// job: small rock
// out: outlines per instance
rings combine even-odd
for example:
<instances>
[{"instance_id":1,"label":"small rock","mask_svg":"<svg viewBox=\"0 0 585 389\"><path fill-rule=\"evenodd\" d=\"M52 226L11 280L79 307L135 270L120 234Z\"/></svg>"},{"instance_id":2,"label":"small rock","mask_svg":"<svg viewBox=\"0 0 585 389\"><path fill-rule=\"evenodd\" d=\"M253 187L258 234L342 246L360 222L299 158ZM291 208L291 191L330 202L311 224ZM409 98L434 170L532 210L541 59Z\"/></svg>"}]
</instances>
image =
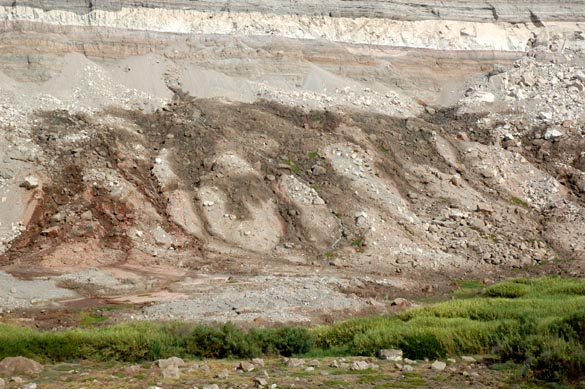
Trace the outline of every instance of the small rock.
<instances>
[{"instance_id":1,"label":"small rock","mask_svg":"<svg viewBox=\"0 0 585 389\"><path fill-rule=\"evenodd\" d=\"M256 377L254 380L255 384L256 384L260 386L266 386L268 383L267 379L263 377Z\"/></svg>"},{"instance_id":2,"label":"small rock","mask_svg":"<svg viewBox=\"0 0 585 389\"><path fill-rule=\"evenodd\" d=\"M322 175L326 173L327 172L325 168L321 166L317 165L313 165L311 169L311 173L316 176Z\"/></svg>"},{"instance_id":3,"label":"small rock","mask_svg":"<svg viewBox=\"0 0 585 389\"><path fill-rule=\"evenodd\" d=\"M132 365L124 368L123 371L126 375L132 375L137 373L142 370L142 367L139 365Z\"/></svg>"},{"instance_id":4,"label":"small rock","mask_svg":"<svg viewBox=\"0 0 585 389\"><path fill-rule=\"evenodd\" d=\"M446 363L441 361L436 361L431 364L431 369L438 371L443 371L446 367Z\"/></svg>"},{"instance_id":5,"label":"small rock","mask_svg":"<svg viewBox=\"0 0 585 389\"><path fill-rule=\"evenodd\" d=\"M266 174L266 180L271 181L275 181L276 179L277 178L273 175L272 174L268 174L267 176Z\"/></svg>"},{"instance_id":6,"label":"small rock","mask_svg":"<svg viewBox=\"0 0 585 389\"><path fill-rule=\"evenodd\" d=\"M265 363L263 359L259 358L255 358L251 360L251 363L255 365L257 367L264 367Z\"/></svg>"},{"instance_id":7,"label":"small rock","mask_svg":"<svg viewBox=\"0 0 585 389\"><path fill-rule=\"evenodd\" d=\"M339 368L339 364L337 360L333 360L329 365L329 367L335 368Z\"/></svg>"},{"instance_id":8,"label":"small rock","mask_svg":"<svg viewBox=\"0 0 585 389\"><path fill-rule=\"evenodd\" d=\"M205 385L201 388L204 389L219 389L219 386L216 384L211 384L209 385Z\"/></svg>"},{"instance_id":9,"label":"small rock","mask_svg":"<svg viewBox=\"0 0 585 389\"><path fill-rule=\"evenodd\" d=\"M401 370L401 371L406 372L411 372L415 369L410 365L403 365L402 369Z\"/></svg>"},{"instance_id":10,"label":"small rock","mask_svg":"<svg viewBox=\"0 0 585 389\"><path fill-rule=\"evenodd\" d=\"M37 384L35 383L29 383L23 386L22 385L22 389L37 389Z\"/></svg>"},{"instance_id":11,"label":"small rock","mask_svg":"<svg viewBox=\"0 0 585 389\"><path fill-rule=\"evenodd\" d=\"M178 379L180 378L180 372L178 366L174 366L170 365L172 366L167 366L166 368L162 369L162 374L163 378Z\"/></svg>"},{"instance_id":12,"label":"small rock","mask_svg":"<svg viewBox=\"0 0 585 389\"><path fill-rule=\"evenodd\" d=\"M381 349L378 354L378 358L386 360L391 361L401 361L403 358L403 351L399 349Z\"/></svg>"},{"instance_id":13,"label":"small rock","mask_svg":"<svg viewBox=\"0 0 585 389\"><path fill-rule=\"evenodd\" d=\"M462 361L469 363L475 363L476 361L476 359L470 356L463 356L461 357Z\"/></svg>"},{"instance_id":14,"label":"small rock","mask_svg":"<svg viewBox=\"0 0 585 389\"><path fill-rule=\"evenodd\" d=\"M165 369L170 366L179 367L181 367L185 365L185 363L183 359L174 356L167 359L161 359L156 361L155 364L156 365L161 369Z\"/></svg>"},{"instance_id":15,"label":"small rock","mask_svg":"<svg viewBox=\"0 0 585 389\"><path fill-rule=\"evenodd\" d=\"M254 364L251 363L246 361L242 361L238 366L238 369L244 372L250 372L254 370L255 368Z\"/></svg>"},{"instance_id":16,"label":"small rock","mask_svg":"<svg viewBox=\"0 0 585 389\"><path fill-rule=\"evenodd\" d=\"M458 362L456 360L452 358L448 358L447 361L450 363L454 363Z\"/></svg>"},{"instance_id":17,"label":"small rock","mask_svg":"<svg viewBox=\"0 0 585 389\"><path fill-rule=\"evenodd\" d=\"M222 369L222 370L218 372L215 376L215 378L224 379L228 378L229 377L229 373L228 373L227 369Z\"/></svg>"},{"instance_id":18,"label":"small rock","mask_svg":"<svg viewBox=\"0 0 585 389\"><path fill-rule=\"evenodd\" d=\"M399 308L406 308L411 306L412 304L411 302L406 299L398 297L399 298L395 298L391 304L391 306L395 306ZM386 350L382 350L380 352L384 351Z\"/></svg>"},{"instance_id":19,"label":"small rock","mask_svg":"<svg viewBox=\"0 0 585 389\"><path fill-rule=\"evenodd\" d=\"M23 384L24 382L24 381L21 377L15 376L16 377L11 377L10 382L11 382L18 386Z\"/></svg>"},{"instance_id":20,"label":"small rock","mask_svg":"<svg viewBox=\"0 0 585 389\"><path fill-rule=\"evenodd\" d=\"M363 370L370 368L369 363L365 361L354 361L351 365L350 369L358 371Z\"/></svg>"},{"instance_id":21,"label":"small rock","mask_svg":"<svg viewBox=\"0 0 585 389\"><path fill-rule=\"evenodd\" d=\"M563 136L563 133L559 130L556 128L548 128L545 133L544 135L544 139L547 140L549 140L557 138Z\"/></svg>"},{"instance_id":22,"label":"small rock","mask_svg":"<svg viewBox=\"0 0 585 389\"><path fill-rule=\"evenodd\" d=\"M0 361L0 374L6 375L19 374L24 374L28 375L41 373L44 369L41 364L31 359L19 356L20 357L8 357Z\"/></svg>"},{"instance_id":23,"label":"small rock","mask_svg":"<svg viewBox=\"0 0 585 389\"><path fill-rule=\"evenodd\" d=\"M313 367L307 367L306 369L305 367L305 372L312 372L316 369Z\"/></svg>"},{"instance_id":24,"label":"small rock","mask_svg":"<svg viewBox=\"0 0 585 389\"><path fill-rule=\"evenodd\" d=\"M494 211L493 207L489 204L478 204L475 211L488 213L493 213Z\"/></svg>"},{"instance_id":25,"label":"small rock","mask_svg":"<svg viewBox=\"0 0 585 389\"><path fill-rule=\"evenodd\" d=\"M285 363L286 363L287 367L292 368L296 368L301 367L305 364L305 360L304 359L290 358L288 359L287 359Z\"/></svg>"},{"instance_id":26,"label":"small rock","mask_svg":"<svg viewBox=\"0 0 585 389\"><path fill-rule=\"evenodd\" d=\"M307 364L308 366L313 367L318 367L320 366L320 362L318 360L314 359L312 360L310 360Z\"/></svg>"},{"instance_id":27,"label":"small rock","mask_svg":"<svg viewBox=\"0 0 585 389\"><path fill-rule=\"evenodd\" d=\"M38 187L40 184L38 177L32 175L28 175L30 176L25 177L23 181L21 182L20 187L22 187L28 190L30 190Z\"/></svg>"},{"instance_id":28,"label":"small rock","mask_svg":"<svg viewBox=\"0 0 585 389\"><path fill-rule=\"evenodd\" d=\"M452 185L457 186L461 186L462 181L461 176L457 175L455 175L451 177L450 181Z\"/></svg>"}]
</instances>

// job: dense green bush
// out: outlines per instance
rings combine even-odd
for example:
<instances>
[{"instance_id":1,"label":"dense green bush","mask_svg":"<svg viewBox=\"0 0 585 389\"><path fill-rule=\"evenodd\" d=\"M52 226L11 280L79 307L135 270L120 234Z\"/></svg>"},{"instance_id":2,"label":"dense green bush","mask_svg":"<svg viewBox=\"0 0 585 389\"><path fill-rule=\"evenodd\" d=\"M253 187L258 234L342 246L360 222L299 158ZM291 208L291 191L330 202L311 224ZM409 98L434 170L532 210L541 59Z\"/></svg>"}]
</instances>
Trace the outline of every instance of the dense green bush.
<instances>
[{"instance_id":1,"label":"dense green bush","mask_svg":"<svg viewBox=\"0 0 585 389\"><path fill-rule=\"evenodd\" d=\"M518 298L530 293L531 287L522 283L514 282L503 282L505 283L496 284L489 287L484 291L484 295L488 297Z\"/></svg>"},{"instance_id":2,"label":"dense green bush","mask_svg":"<svg viewBox=\"0 0 585 389\"><path fill-rule=\"evenodd\" d=\"M446 356L446 351L441 343L434 334L423 333L422 334L406 336L400 341L398 345L403 351L405 356L411 359L438 358L442 358Z\"/></svg>"}]
</instances>

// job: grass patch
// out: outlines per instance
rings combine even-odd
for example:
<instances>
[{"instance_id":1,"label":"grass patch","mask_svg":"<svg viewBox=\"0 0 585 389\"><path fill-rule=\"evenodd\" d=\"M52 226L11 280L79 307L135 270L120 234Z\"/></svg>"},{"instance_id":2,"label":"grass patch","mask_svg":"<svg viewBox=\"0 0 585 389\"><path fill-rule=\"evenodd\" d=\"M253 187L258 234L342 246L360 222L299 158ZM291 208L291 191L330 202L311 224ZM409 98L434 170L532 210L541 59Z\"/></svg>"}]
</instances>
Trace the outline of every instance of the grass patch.
<instances>
[{"instance_id":1,"label":"grass patch","mask_svg":"<svg viewBox=\"0 0 585 389\"><path fill-rule=\"evenodd\" d=\"M283 164L288 166L290 170L294 172L298 172L300 170L299 168L293 160L289 159L284 159L282 162Z\"/></svg>"},{"instance_id":2,"label":"grass patch","mask_svg":"<svg viewBox=\"0 0 585 389\"><path fill-rule=\"evenodd\" d=\"M58 362L81 359L100 361L148 361L174 356L189 358L247 358L264 355L301 356L305 357L362 355L373 356L382 348L400 348L410 359L435 358L460 355L496 355L499 369L507 366L527 377L546 382L571 383L585 380L585 280L550 277L532 279L512 279L484 288L478 281L459 281L460 290L453 293L454 299L411 309L394 316L378 316L350 319L312 328L288 327L243 330L230 324L204 326L191 323L172 322L162 323L143 322L59 331L42 331L0 324L0 357L21 355L44 361ZM103 318L90 311L85 319L88 325L99 323ZM361 371L354 374L369 375L376 371ZM401 380L401 384L409 385L408 380Z\"/></svg>"},{"instance_id":3,"label":"grass patch","mask_svg":"<svg viewBox=\"0 0 585 389\"><path fill-rule=\"evenodd\" d=\"M517 197L512 197L511 200L514 203L526 209L529 209L530 207L530 205L528 203Z\"/></svg>"}]
</instances>

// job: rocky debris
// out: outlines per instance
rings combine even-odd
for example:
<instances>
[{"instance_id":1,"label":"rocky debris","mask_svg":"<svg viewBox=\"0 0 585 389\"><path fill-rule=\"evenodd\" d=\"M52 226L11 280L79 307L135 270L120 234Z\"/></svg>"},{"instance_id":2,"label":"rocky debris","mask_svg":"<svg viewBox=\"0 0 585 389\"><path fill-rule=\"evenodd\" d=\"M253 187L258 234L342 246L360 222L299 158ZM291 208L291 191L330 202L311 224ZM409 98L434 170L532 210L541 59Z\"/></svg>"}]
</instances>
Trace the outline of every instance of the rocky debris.
<instances>
[{"instance_id":1,"label":"rocky debris","mask_svg":"<svg viewBox=\"0 0 585 389\"><path fill-rule=\"evenodd\" d=\"M155 365L161 369L162 378L179 379L180 377L180 367L185 366L185 362L181 358L175 357L171 357L167 359L156 360Z\"/></svg>"},{"instance_id":2,"label":"rocky debris","mask_svg":"<svg viewBox=\"0 0 585 389\"><path fill-rule=\"evenodd\" d=\"M265 365L264 359L260 358L253 358L251 361L251 363L257 368L266 366Z\"/></svg>"},{"instance_id":3,"label":"rocky debris","mask_svg":"<svg viewBox=\"0 0 585 389\"><path fill-rule=\"evenodd\" d=\"M23 386L22 385L22 389L37 389L37 384L35 383L28 383Z\"/></svg>"},{"instance_id":4,"label":"rocky debris","mask_svg":"<svg viewBox=\"0 0 585 389\"><path fill-rule=\"evenodd\" d=\"M392 361L402 361L403 357L403 351L399 349L382 349L378 352L378 356L380 359Z\"/></svg>"},{"instance_id":5,"label":"rocky debris","mask_svg":"<svg viewBox=\"0 0 585 389\"><path fill-rule=\"evenodd\" d=\"M551 140L563 136L563 132L556 128L551 128L548 128L544 134L543 138L546 140Z\"/></svg>"},{"instance_id":6,"label":"rocky debris","mask_svg":"<svg viewBox=\"0 0 585 389\"><path fill-rule=\"evenodd\" d=\"M225 379L229 378L229 373L227 369L223 369L216 373L215 377L219 379Z\"/></svg>"},{"instance_id":7,"label":"rocky debris","mask_svg":"<svg viewBox=\"0 0 585 389\"><path fill-rule=\"evenodd\" d=\"M161 369L164 369L170 366L177 367L181 367L185 366L185 362L183 359L174 356L167 359L161 359L156 361L155 364L157 366Z\"/></svg>"},{"instance_id":8,"label":"rocky debris","mask_svg":"<svg viewBox=\"0 0 585 389\"><path fill-rule=\"evenodd\" d=\"M41 364L31 359L19 356L20 357L8 357L3 359L0 363L0 374L7 375L21 374L28 375L38 374L42 372L44 368Z\"/></svg>"},{"instance_id":9,"label":"rocky debris","mask_svg":"<svg viewBox=\"0 0 585 389\"><path fill-rule=\"evenodd\" d=\"M6 388L6 384L4 379L0 378L0 389L4 389Z\"/></svg>"},{"instance_id":10,"label":"rocky debris","mask_svg":"<svg viewBox=\"0 0 585 389\"><path fill-rule=\"evenodd\" d=\"M431 364L430 368L437 371L443 371L446 367L446 363L441 361L436 361Z\"/></svg>"},{"instance_id":11,"label":"rocky debris","mask_svg":"<svg viewBox=\"0 0 585 389\"><path fill-rule=\"evenodd\" d=\"M365 361L355 361L353 362L352 363L350 369L353 370L359 371L364 370L371 368L371 364Z\"/></svg>"},{"instance_id":12,"label":"rocky debris","mask_svg":"<svg viewBox=\"0 0 585 389\"><path fill-rule=\"evenodd\" d=\"M254 378L254 383L259 386L263 387L268 385L268 380L264 377L258 377Z\"/></svg>"},{"instance_id":13,"label":"rocky debris","mask_svg":"<svg viewBox=\"0 0 585 389\"><path fill-rule=\"evenodd\" d=\"M254 371L256 367L255 366L254 364L246 361L244 361L239 363L237 369L240 370L244 372L249 372Z\"/></svg>"},{"instance_id":14,"label":"rocky debris","mask_svg":"<svg viewBox=\"0 0 585 389\"><path fill-rule=\"evenodd\" d=\"M297 368L302 367L305 365L305 361L304 359L290 358L285 358L284 362L287 367L290 368Z\"/></svg>"},{"instance_id":15,"label":"rocky debris","mask_svg":"<svg viewBox=\"0 0 585 389\"><path fill-rule=\"evenodd\" d=\"M24 178L20 185L22 187L28 190L34 189L40 186L40 179L36 176L30 175Z\"/></svg>"},{"instance_id":16,"label":"rocky debris","mask_svg":"<svg viewBox=\"0 0 585 389\"><path fill-rule=\"evenodd\" d=\"M207 295L207 299L191 298L157 304L143 309L142 313L144 318L160 318L177 317L185 319L212 320L250 321L260 318L267 318L275 322L286 322L295 321L304 322L309 320L307 313L317 309L320 313L334 309L361 309L367 306L365 299L349 297L337 289L351 286L351 281L333 277L290 277L260 276L250 278L244 287L237 284L226 284L216 289L211 290L204 286L202 290ZM306 313L298 313L298 306L303 307ZM143 318L138 315L134 315L135 318Z\"/></svg>"},{"instance_id":17,"label":"rocky debris","mask_svg":"<svg viewBox=\"0 0 585 389\"><path fill-rule=\"evenodd\" d=\"M136 374L142 370L142 367L139 365L133 365L129 366L126 366L123 370L124 373L128 375L131 375Z\"/></svg>"}]
</instances>

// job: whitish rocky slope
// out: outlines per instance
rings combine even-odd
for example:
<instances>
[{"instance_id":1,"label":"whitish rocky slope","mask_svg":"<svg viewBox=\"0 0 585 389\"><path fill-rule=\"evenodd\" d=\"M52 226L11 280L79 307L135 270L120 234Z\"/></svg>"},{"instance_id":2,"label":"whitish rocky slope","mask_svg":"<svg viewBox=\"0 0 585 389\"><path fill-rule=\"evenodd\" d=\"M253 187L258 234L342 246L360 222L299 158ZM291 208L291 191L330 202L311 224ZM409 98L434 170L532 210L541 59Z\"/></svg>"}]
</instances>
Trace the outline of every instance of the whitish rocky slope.
<instances>
[{"instance_id":1,"label":"whitish rocky slope","mask_svg":"<svg viewBox=\"0 0 585 389\"><path fill-rule=\"evenodd\" d=\"M137 8L130 2L61 3L0 2L0 250L3 269L21 277L51 276L22 295L20 280L6 276L6 284L15 286L10 309L45 304L28 293L50 285L54 297L89 299L65 304L89 304L101 301L136 304L157 303L132 317L248 320L307 321L323 315L387 310L385 300L399 293L428 293L457 279L479 278L488 282L521 267L580 274L585 263L584 176L584 30L579 3L473 3L451 2L437 3L332 3L297 3L294 13L287 3L275 3L271 13L266 7L234 3L228 8L202 10L203 2L146 3ZM79 296L64 290L74 286Z\"/></svg>"}]
</instances>

